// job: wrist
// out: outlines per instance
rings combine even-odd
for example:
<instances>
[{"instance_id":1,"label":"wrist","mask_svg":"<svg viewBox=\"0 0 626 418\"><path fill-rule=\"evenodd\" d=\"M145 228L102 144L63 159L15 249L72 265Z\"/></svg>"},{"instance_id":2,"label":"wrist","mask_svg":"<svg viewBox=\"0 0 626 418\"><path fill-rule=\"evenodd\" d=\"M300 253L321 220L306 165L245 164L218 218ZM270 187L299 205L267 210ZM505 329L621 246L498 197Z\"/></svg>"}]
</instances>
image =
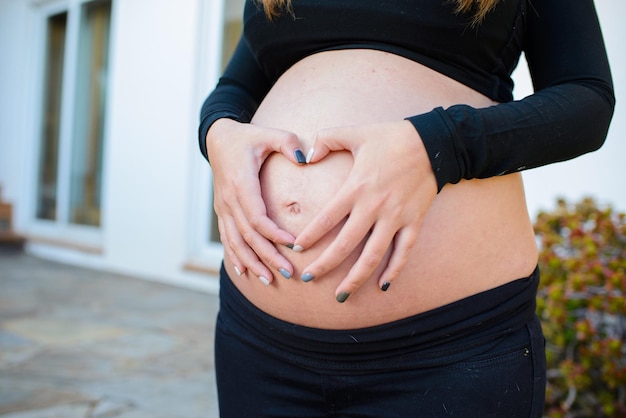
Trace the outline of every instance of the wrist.
<instances>
[{"instance_id":1,"label":"wrist","mask_svg":"<svg viewBox=\"0 0 626 418\"><path fill-rule=\"evenodd\" d=\"M437 180L429 154L421 135L409 120L402 121L406 124L407 130L412 148L411 152L418 158L418 162L419 174L422 178L427 179L431 182L432 186L437 194L440 190L437 183Z\"/></svg>"},{"instance_id":2,"label":"wrist","mask_svg":"<svg viewBox=\"0 0 626 418\"><path fill-rule=\"evenodd\" d=\"M232 119L226 117L215 120L217 121L213 122L209 128L205 137L205 144L207 152L207 156L211 154L211 150L215 144L220 138L224 138L228 130L232 129L232 125L240 123Z\"/></svg>"}]
</instances>

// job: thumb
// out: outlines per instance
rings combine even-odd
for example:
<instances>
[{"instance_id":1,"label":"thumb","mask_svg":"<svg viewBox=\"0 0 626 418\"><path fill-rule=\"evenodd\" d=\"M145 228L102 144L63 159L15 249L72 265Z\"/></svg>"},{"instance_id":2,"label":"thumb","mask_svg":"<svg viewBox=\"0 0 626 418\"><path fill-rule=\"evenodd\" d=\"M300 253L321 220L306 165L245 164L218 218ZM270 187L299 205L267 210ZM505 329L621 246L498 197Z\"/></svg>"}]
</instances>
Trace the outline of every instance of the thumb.
<instances>
[{"instance_id":1,"label":"thumb","mask_svg":"<svg viewBox=\"0 0 626 418\"><path fill-rule=\"evenodd\" d=\"M307 153L306 162L309 163L314 163L320 161L332 151L341 151L345 150L352 151L352 142L351 138L353 133L354 128L328 128L317 131L313 139L313 144Z\"/></svg>"},{"instance_id":2,"label":"thumb","mask_svg":"<svg viewBox=\"0 0 626 418\"><path fill-rule=\"evenodd\" d=\"M279 131L279 134L274 136L274 151L282 153L283 155L293 163L301 165L306 163L306 156L302 148L302 145L297 135L293 133L285 131Z\"/></svg>"}]
</instances>

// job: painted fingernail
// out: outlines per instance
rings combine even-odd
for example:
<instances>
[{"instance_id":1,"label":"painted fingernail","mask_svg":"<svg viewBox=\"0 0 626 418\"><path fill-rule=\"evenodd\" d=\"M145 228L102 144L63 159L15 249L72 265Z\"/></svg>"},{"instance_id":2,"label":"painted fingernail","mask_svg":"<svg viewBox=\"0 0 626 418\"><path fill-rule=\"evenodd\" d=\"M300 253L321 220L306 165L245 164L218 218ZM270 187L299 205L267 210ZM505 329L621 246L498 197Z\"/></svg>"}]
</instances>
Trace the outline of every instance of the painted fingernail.
<instances>
[{"instance_id":1,"label":"painted fingernail","mask_svg":"<svg viewBox=\"0 0 626 418\"><path fill-rule=\"evenodd\" d=\"M389 289L391 283L390 282L386 282L382 285L381 289L384 293L385 292Z\"/></svg>"},{"instance_id":2,"label":"painted fingernail","mask_svg":"<svg viewBox=\"0 0 626 418\"><path fill-rule=\"evenodd\" d=\"M287 279L290 279L291 277L291 273L288 271L284 269L280 268L279 271L282 276Z\"/></svg>"},{"instance_id":3,"label":"painted fingernail","mask_svg":"<svg viewBox=\"0 0 626 418\"><path fill-rule=\"evenodd\" d=\"M314 155L314 150L312 147L307 154L306 158L306 162L308 165L312 159Z\"/></svg>"},{"instance_id":4,"label":"painted fingernail","mask_svg":"<svg viewBox=\"0 0 626 418\"><path fill-rule=\"evenodd\" d=\"M306 164L306 159L303 153L300 149L298 149L294 151L294 154L297 160L298 164Z\"/></svg>"},{"instance_id":5,"label":"painted fingernail","mask_svg":"<svg viewBox=\"0 0 626 418\"><path fill-rule=\"evenodd\" d=\"M294 245L293 247L292 245L292 250L299 253L303 251L303 247L299 245Z\"/></svg>"},{"instance_id":6,"label":"painted fingernail","mask_svg":"<svg viewBox=\"0 0 626 418\"><path fill-rule=\"evenodd\" d=\"M269 286L270 285L270 281L266 278L262 276L260 276L258 277L261 282L266 286Z\"/></svg>"},{"instance_id":7,"label":"painted fingernail","mask_svg":"<svg viewBox=\"0 0 626 418\"><path fill-rule=\"evenodd\" d=\"M305 273L301 276L301 280L305 282L309 282L313 280L314 278L314 276L310 273Z\"/></svg>"},{"instance_id":8,"label":"painted fingernail","mask_svg":"<svg viewBox=\"0 0 626 418\"><path fill-rule=\"evenodd\" d=\"M337 302L342 303L343 303L349 298L350 294L346 292L341 292L336 298Z\"/></svg>"},{"instance_id":9,"label":"painted fingernail","mask_svg":"<svg viewBox=\"0 0 626 418\"><path fill-rule=\"evenodd\" d=\"M234 269L237 275L240 276L242 275L242 273L238 267L236 266L234 266Z\"/></svg>"}]
</instances>

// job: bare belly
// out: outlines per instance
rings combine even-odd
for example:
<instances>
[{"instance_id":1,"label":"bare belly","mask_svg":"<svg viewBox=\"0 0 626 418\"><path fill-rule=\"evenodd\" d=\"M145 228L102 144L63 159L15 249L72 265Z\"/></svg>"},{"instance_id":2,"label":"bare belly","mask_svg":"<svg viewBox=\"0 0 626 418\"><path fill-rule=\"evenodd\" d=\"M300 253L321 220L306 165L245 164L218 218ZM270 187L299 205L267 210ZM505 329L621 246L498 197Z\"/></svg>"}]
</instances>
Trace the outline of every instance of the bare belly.
<instances>
[{"instance_id":1,"label":"bare belly","mask_svg":"<svg viewBox=\"0 0 626 418\"><path fill-rule=\"evenodd\" d=\"M334 296L335 289L358 256L359 248L339 268L306 284L298 278L306 266L319 255L337 233L337 228L313 247L300 254L281 247L277 249L295 266L294 278L286 280L278 275L269 289L251 277L237 277L228 258L225 265L236 286L255 305L271 315L293 323L326 329L350 329L376 325L403 318L432 309L528 275L533 271L537 261L537 252L531 223L527 212L521 175L515 174L484 180L463 181L456 185L447 185L437 197L426 216L416 245L403 272L386 293L377 286L379 271L343 304L337 303ZM300 137L306 153L314 132L320 128L401 120L408 116L426 112L436 107L462 103L481 108L493 104L489 99L470 89L417 63L384 52L368 50L347 50L320 53L302 60L283 75L266 97L251 123L292 131ZM279 154L270 155L261 172L261 185L269 216L280 226L296 236L337 191L351 168L352 156L345 152L337 152L314 165L296 166Z\"/></svg>"}]
</instances>

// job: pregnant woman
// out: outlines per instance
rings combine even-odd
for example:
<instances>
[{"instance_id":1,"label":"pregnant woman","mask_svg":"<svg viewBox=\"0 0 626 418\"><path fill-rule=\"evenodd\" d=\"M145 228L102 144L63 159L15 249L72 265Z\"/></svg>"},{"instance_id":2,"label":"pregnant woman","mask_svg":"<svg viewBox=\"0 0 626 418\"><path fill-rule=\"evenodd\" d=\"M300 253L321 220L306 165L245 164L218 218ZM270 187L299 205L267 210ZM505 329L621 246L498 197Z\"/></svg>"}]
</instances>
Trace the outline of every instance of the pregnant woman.
<instances>
[{"instance_id":1,"label":"pregnant woman","mask_svg":"<svg viewBox=\"0 0 626 418\"><path fill-rule=\"evenodd\" d=\"M201 110L200 145L214 172L215 205L225 254L221 278L221 304L216 333L216 367L221 417L541 417L545 383L543 338L533 302L539 279L536 242L526 206L520 171L576 157L602 146L614 108L613 88L602 37L592 0L316 0L247 1L244 13L244 33L227 69ZM510 75L524 51L536 93L520 101L513 101Z\"/></svg>"}]
</instances>

